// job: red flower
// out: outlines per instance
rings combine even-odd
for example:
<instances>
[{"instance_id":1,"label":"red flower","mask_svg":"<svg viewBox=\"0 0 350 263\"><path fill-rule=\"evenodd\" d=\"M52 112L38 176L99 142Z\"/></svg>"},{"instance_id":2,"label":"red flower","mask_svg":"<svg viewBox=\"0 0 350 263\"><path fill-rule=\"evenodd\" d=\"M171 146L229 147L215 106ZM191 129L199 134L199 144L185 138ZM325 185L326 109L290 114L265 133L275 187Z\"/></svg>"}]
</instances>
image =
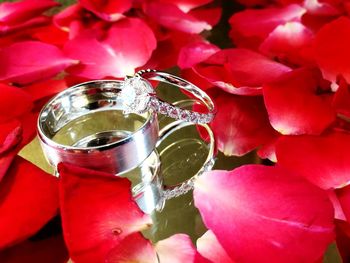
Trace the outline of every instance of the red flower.
<instances>
[{"instance_id":1,"label":"red flower","mask_svg":"<svg viewBox=\"0 0 350 263\"><path fill-rule=\"evenodd\" d=\"M270 167L259 165L246 165L231 171L212 171L201 176L195 183L194 198L196 207L199 209L205 224L215 235L222 246L233 261L242 263L269 262L277 263L314 262L321 258L327 247L334 239L333 226L333 210L332 205L329 201L326 193L304 180L279 167Z\"/></svg>"}]
</instances>

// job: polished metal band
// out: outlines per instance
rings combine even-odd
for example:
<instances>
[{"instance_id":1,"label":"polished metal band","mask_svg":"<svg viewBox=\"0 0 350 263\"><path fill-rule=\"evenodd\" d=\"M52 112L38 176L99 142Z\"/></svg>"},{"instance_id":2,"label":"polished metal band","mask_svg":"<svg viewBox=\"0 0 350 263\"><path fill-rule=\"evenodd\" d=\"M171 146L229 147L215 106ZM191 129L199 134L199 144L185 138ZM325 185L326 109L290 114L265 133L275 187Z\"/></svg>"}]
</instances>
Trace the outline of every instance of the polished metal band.
<instances>
[{"instance_id":1,"label":"polished metal band","mask_svg":"<svg viewBox=\"0 0 350 263\"><path fill-rule=\"evenodd\" d=\"M99 80L84 83L74 86L60 93L46 104L39 115L38 122L38 136L46 157L51 165L56 166L61 162L71 163L76 165L108 172L118 174L125 172L137 166L145 160L151 153L154 149L158 138L158 126L157 115L150 111L145 113L144 123L137 131L115 131L107 130L86 138L75 145L67 145L59 143L53 140L54 136L63 128L68 124L77 119L88 114L97 112L123 110L122 104L117 95L121 91L122 82L114 80ZM103 140L107 143L99 144L98 140Z\"/></svg>"}]
</instances>

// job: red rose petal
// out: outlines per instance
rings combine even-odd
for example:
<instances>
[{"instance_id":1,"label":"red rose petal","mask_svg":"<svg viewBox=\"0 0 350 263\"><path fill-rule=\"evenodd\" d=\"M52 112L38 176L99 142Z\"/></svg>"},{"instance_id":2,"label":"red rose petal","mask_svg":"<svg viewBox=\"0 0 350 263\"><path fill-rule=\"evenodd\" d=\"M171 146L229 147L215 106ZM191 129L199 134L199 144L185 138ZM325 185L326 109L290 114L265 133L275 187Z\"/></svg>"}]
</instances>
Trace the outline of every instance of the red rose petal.
<instances>
[{"instance_id":1,"label":"red rose petal","mask_svg":"<svg viewBox=\"0 0 350 263\"><path fill-rule=\"evenodd\" d=\"M160 262L168 262L177 263L192 262L197 263L204 262L202 263L209 262L199 254L193 244L189 236L185 234L176 234L168 238L160 241L156 244L155 248Z\"/></svg>"},{"instance_id":2,"label":"red rose petal","mask_svg":"<svg viewBox=\"0 0 350 263\"><path fill-rule=\"evenodd\" d=\"M104 20L109 21L116 21L123 17L122 14L127 11L131 8L132 2L131 0L106 1L104 0L79 0L79 2L83 7L92 12L99 17Z\"/></svg>"},{"instance_id":3,"label":"red rose petal","mask_svg":"<svg viewBox=\"0 0 350 263\"><path fill-rule=\"evenodd\" d=\"M295 21L299 21L306 10L299 5L295 4L277 8L275 7L270 7L262 9L247 9L243 11L235 13L230 19L229 21L231 28L230 36L233 40L238 46L253 47L257 47L277 26L285 24L287 22Z\"/></svg>"},{"instance_id":4,"label":"red rose petal","mask_svg":"<svg viewBox=\"0 0 350 263\"><path fill-rule=\"evenodd\" d=\"M195 34L190 34L178 31L171 31L163 38L157 44L157 49L152 53L152 57L150 59L142 68L152 68L156 69L163 70L173 67L177 64L179 55L181 48L191 43L198 42L203 42L203 38L199 35Z\"/></svg>"},{"instance_id":5,"label":"red rose petal","mask_svg":"<svg viewBox=\"0 0 350 263\"><path fill-rule=\"evenodd\" d=\"M77 4L73 4L67 7L60 12L53 16L53 24L57 27L65 31L69 31L72 22L76 20L82 20L85 11L83 8L78 2Z\"/></svg>"},{"instance_id":6,"label":"red rose petal","mask_svg":"<svg viewBox=\"0 0 350 263\"><path fill-rule=\"evenodd\" d=\"M348 221L350 222L350 186L348 186L338 189L336 189L336 194L340 203L342 209L347 220Z\"/></svg>"},{"instance_id":7,"label":"red rose petal","mask_svg":"<svg viewBox=\"0 0 350 263\"><path fill-rule=\"evenodd\" d=\"M77 61L67 58L62 52L62 51L55 46L41 42L31 41L25 41L23 42L16 43L0 51L0 59L2 62L2 66L0 69L0 80L5 80L22 84L27 84L36 81L49 78L54 76L69 66L77 63Z\"/></svg>"},{"instance_id":8,"label":"red rose petal","mask_svg":"<svg viewBox=\"0 0 350 263\"><path fill-rule=\"evenodd\" d=\"M64 79L57 80L55 79L50 79L44 81L36 82L23 88L24 90L30 94L35 101L39 100L46 97L54 95L67 88L69 87Z\"/></svg>"},{"instance_id":9,"label":"red rose petal","mask_svg":"<svg viewBox=\"0 0 350 263\"><path fill-rule=\"evenodd\" d=\"M142 230L149 226L152 222L149 216L143 214L138 207L131 196L130 181L125 178L118 177L108 174L66 164L60 164L59 171L61 176L59 185L62 223L65 240L71 257L73 261L87 263L104 262L111 251L120 244L121 241L129 235Z\"/></svg>"},{"instance_id":10,"label":"red rose petal","mask_svg":"<svg viewBox=\"0 0 350 263\"><path fill-rule=\"evenodd\" d=\"M30 241L28 240L6 250L0 251L0 259L2 263L37 263L41 262L54 263L65 263L68 261L69 257L67 250L64 243L63 237L60 235L52 237L41 240Z\"/></svg>"},{"instance_id":11,"label":"red rose petal","mask_svg":"<svg viewBox=\"0 0 350 263\"><path fill-rule=\"evenodd\" d=\"M316 35L315 44L315 58L318 64L322 71L324 78L332 82L336 82L337 76L341 75L345 78L348 83L350 83L350 68L348 64L350 57L350 52L349 48L350 42L350 19L346 17L341 17L323 26Z\"/></svg>"},{"instance_id":12,"label":"red rose petal","mask_svg":"<svg viewBox=\"0 0 350 263\"><path fill-rule=\"evenodd\" d=\"M13 121L5 123L0 124L0 181L1 181L11 164L18 151L17 146L21 142L22 138L22 127L19 121L13 119Z\"/></svg>"},{"instance_id":13,"label":"red rose petal","mask_svg":"<svg viewBox=\"0 0 350 263\"><path fill-rule=\"evenodd\" d=\"M214 0L161 0L159 1L163 3L174 4L185 13L189 12L190 10L207 4L213 1Z\"/></svg>"},{"instance_id":14,"label":"red rose petal","mask_svg":"<svg viewBox=\"0 0 350 263\"><path fill-rule=\"evenodd\" d=\"M207 42L193 42L183 47L180 51L178 59L178 66L182 69L186 68L190 68L195 65L205 60L215 53L219 51L220 49L216 46Z\"/></svg>"},{"instance_id":15,"label":"red rose petal","mask_svg":"<svg viewBox=\"0 0 350 263\"><path fill-rule=\"evenodd\" d=\"M191 11L190 14L191 15L201 21L204 21L208 23L212 27L218 24L220 20L222 13L222 8L220 7L214 7L212 8L208 8L196 9Z\"/></svg>"},{"instance_id":16,"label":"red rose petal","mask_svg":"<svg viewBox=\"0 0 350 263\"><path fill-rule=\"evenodd\" d=\"M47 26L37 29L33 35L33 37L40 41L62 47L67 40L68 42L68 33L55 26L51 24Z\"/></svg>"},{"instance_id":17,"label":"red rose petal","mask_svg":"<svg viewBox=\"0 0 350 263\"><path fill-rule=\"evenodd\" d=\"M52 0L39 0L41 1L33 0L24 0L11 3L0 3L0 22L3 23L10 24L22 22L34 17L40 14L44 11L50 8L58 5L58 3Z\"/></svg>"},{"instance_id":18,"label":"red rose petal","mask_svg":"<svg viewBox=\"0 0 350 263\"><path fill-rule=\"evenodd\" d=\"M310 45L313 38L313 34L312 31L299 22L287 22L286 24L280 25L275 28L264 41L259 48L261 52L267 55L276 57L280 60L286 60L289 62L297 64L302 64L307 62L307 58L305 58L302 49L308 45Z\"/></svg>"},{"instance_id":19,"label":"red rose petal","mask_svg":"<svg viewBox=\"0 0 350 263\"><path fill-rule=\"evenodd\" d=\"M298 136L284 136L279 139L276 146L277 163L304 177L314 184L324 189L338 188L347 185L350 181L350 176L349 172L350 168L350 155L348 154L350 145L350 134L338 131L319 136L310 136L306 135Z\"/></svg>"},{"instance_id":20,"label":"red rose petal","mask_svg":"<svg viewBox=\"0 0 350 263\"><path fill-rule=\"evenodd\" d=\"M0 35L4 35L13 34L13 33L18 32L22 33L22 35L29 34L24 30L28 29L32 29L31 28L45 25L49 23L50 21L50 19L46 16L37 16L39 17L35 17L24 22L19 24L9 25L5 25L7 24L0 25ZM10 43L12 44L14 41Z\"/></svg>"},{"instance_id":21,"label":"red rose petal","mask_svg":"<svg viewBox=\"0 0 350 263\"><path fill-rule=\"evenodd\" d=\"M103 262L112 263L120 262L145 263L154 263L158 262L157 255L151 243L146 239L139 233L135 233L130 235L129 235L122 240L110 253L109 257Z\"/></svg>"},{"instance_id":22,"label":"red rose petal","mask_svg":"<svg viewBox=\"0 0 350 263\"><path fill-rule=\"evenodd\" d=\"M0 156L18 145L22 138L22 130L21 126L17 126L7 134L6 138L3 140L1 140L0 142L2 141L2 143L0 146ZM3 130L0 132L3 133ZM0 125L2 126L4 125ZM2 128L4 127L0 127ZM7 128L6 126L5 128Z\"/></svg>"},{"instance_id":23,"label":"red rose petal","mask_svg":"<svg viewBox=\"0 0 350 263\"><path fill-rule=\"evenodd\" d=\"M195 183L194 195L195 205L199 210L206 226L212 230L227 253L233 260L241 263L270 262L278 263L313 262L322 257L328 245L334 240L333 225L333 208L325 192L300 178L279 167L271 167L259 165L246 165L231 171L212 171L201 176Z\"/></svg>"},{"instance_id":24,"label":"red rose petal","mask_svg":"<svg viewBox=\"0 0 350 263\"><path fill-rule=\"evenodd\" d=\"M0 184L0 233L0 248L4 248L24 240L34 234L48 222L51 218L57 214L58 208L58 195L57 178L46 173L34 165L20 157L16 157L10 168Z\"/></svg>"},{"instance_id":25,"label":"red rose petal","mask_svg":"<svg viewBox=\"0 0 350 263\"><path fill-rule=\"evenodd\" d=\"M220 244L215 235L211 230L208 230L207 232L200 237L197 241L197 248L199 253L206 258L212 261L212 262L229 263L234 263L234 262L229 256Z\"/></svg>"},{"instance_id":26,"label":"red rose petal","mask_svg":"<svg viewBox=\"0 0 350 263\"><path fill-rule=\"evenodd\" d=\"M320 134L335 121L336 116L334 110L326 97L317 94L317 90L320 77L317 71L300 69L286 74L277 81L273 83L268 84L263 87L264 100L271 124L276 130L282 134L287 135L312 134Z\"/></svg>"},{"instance_id":27,"label":"red rose petal","mask_svg":"<svg viewBox=\"0 0 350 263\"><path fill-rule=\"evenodd\" d=\"M344 79L341 79L337 90L334 96L333 101L332 103L334 108L336 109L337 113L339 113L348 117L350 117L350 87L346 82Z\"/></svg>"},{"instance_id":28,"label":"red rose petal","mask_svg":"<svg viewBox=\"0 0 350 263\"><path fill-rule=\"evenodd\" d=\"M205 30L209 30L212 28L211 25L206 22L197 19L193 16L182 11L176 5L172 4L156 2L148 2L150 3L145 3L144 8L144 12L154 20L161 25L168 28L185 32L193 34L197 34Z\"/></svg>"},{"instance_id":29,"label":"red rose petal","mask_svg":"<svg viewBox=\"0 0 350 263\"><path fill-rule=\"evenodd\" d=\"M336 239L337 247L341 255L343 261L341 262L350 262L350 253L349 249L350 245L350 225L348 222L340 220L335 220L336 226Z\"/></svg>"},{"instance_id":30,"label":"red rose petal","mask_svg":"<svg viewBox=\"0 0 350 263\"><path fill-rule=\"evenodd\" d=\"M256 52L246 49L226 49L217 52L202 63L194 67L194 69L201 77L206 79L214 85L230 93L240 95L254 95L261 94L261 88L264 83L270 82L275 80L283 74L291 70L289 67L274 61Z\"/></svg>"},{"instance_id":31,"label":"red rose petal","mask_svg":"<svg viewBox=\"0 0 350 263\"><path fill-rule=\"evenodd\" d=\"M100 41L90 34L86 34L67 42L64 48L65 53L72 58L80 60L81 64L69 69L68 72L77 76L91 78L101 78L109 76L118 77L125 77L125 75L133 74L135 69L145 64L150 59L151 55L157 44L155 37L152 31L145 22L137 18L125 18L113 24L107 33L106 37Z\"/></svg>"},{"instance_id":32,"label":"red rose petal","mask_svg":"<svg viewBox=\"0 0 350 263\"><path fill-rule=\"evenodd\" d=\"M269 141L274 136L275 132L270 125L264 105L261 97L249 96L237 96L218 91L212 97L218 107L218 111L214 119L211 124L211 126L216 137L218 149L226 155L232 155L241 156L261 145Z\"/></svg>"},{"instance_id":33,"label":"red rose petal","mask_svg":"<svg viewBox=\"0 0 350 263\"><path fill-rule=\"evenodd\" d=\"M259 148L257 152L258 156L262 159L268 159L271 161L276 163L277 161L275 150L276 144L280 135L279 134L275 134L275 136L269 141L268 141Z\"/></svg>"},{"instance_id":34,"label":"red rose petal","mask_svg":"<svg viewBox=\"0 0 350 263\"><path fill-rule=\"evenodd\" d=\"M334 217L336 219L342 220L346 220L346 218L343 209L341 205L338 197L336 194L336 190L330 189L332 190L327 190L327 193L330 201L332 202L335 214Z\"/></svg>"},{"instance_id":35,"label":"red rose petal","mask_svg":"<svg viewBox=\"0 0 350 263\"><path fill-rule=\"evenodd\" d=\"M5 122L15 118L17 118L28 112L30 112L33 107L33 102L31 96L26 92L21 89L16 87L3 84L0 83L0 122Z\"/></svg>"}]
</instances>

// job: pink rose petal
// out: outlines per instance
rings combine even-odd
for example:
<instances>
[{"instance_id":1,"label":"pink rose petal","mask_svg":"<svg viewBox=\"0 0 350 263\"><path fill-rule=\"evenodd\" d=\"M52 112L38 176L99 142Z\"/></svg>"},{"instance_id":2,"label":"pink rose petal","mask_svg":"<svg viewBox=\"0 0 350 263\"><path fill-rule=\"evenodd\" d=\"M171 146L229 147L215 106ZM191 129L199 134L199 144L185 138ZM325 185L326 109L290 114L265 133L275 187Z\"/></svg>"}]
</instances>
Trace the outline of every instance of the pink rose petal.
<instances>
[{"instance_id":1,"label":"pink rose petal","mask_svg":"<svg viewBox=\"0 0 350 263\"><path fill-rule=\"evenodd\" d=\"M147 228L152 222L150 217L143 214L131 196L131 184L129 180L125 178L117 177L113 175L95 171L66 164L59 165L59 172L61 177L59 187L62 223L65 240L71 257L73 261L88 263L105 262L113 249L119 246L123 239L129 235Z\"/></svg>"},{"instance_id":2,"label":"pink rose petal","mask_svg":"<svg viewBox=\"0 0 350 263\"><path fill-rule=\"evenodd\" d=\"M110 253L107 258L104 262L109 263L123 262L142 263L157 263L158 261L157 255L155 250L150 241L146 239L139 233L133 233L124 238Z\"/></svg>"},{"instance_id":3,"label":"pink rose petal","mask_svg":"<svg viewBox=\"0 0 350 263\"><path fill-rule=\"evenodd\" d=\"M5 248L24 240L34 234L39 230L52 218L58 213L58 194L57 179L51 175L46 173L31 163L25 160L20 157L16 157L10 168L3 179L0 183L0 233L0 248Z\"/></svg>"},{"instance_id":4,"label":"pink rose petal","mask_svg":"<svg viewBox=\"0 0 350 263\"><path fill-rule=\"evenodd\" d=\"M216 46L207 42L193 42L183 47L180 51L178 59L178 66L182 69L186 68L190 68L195 65L205 60L215 53L220 50L217 46Z\"/></svg>"},{"instance_id":5,"label":"pink rose petal","mask_svg":"<svg viewBox=\"0 0 350 263\"><path fill-rule=\"evenodd\" d=\"M0 83L0 122L5 122L19 117L32 110L33 106L33 100L29 93L26 92L20 88L3 84Z\"/></svg>"},{"instance_id":6,"label":"pink rose petal","mask_svg":"<svg viewBox=\"0 0 350 263\"><path fill-rule=\"evenodd\" d=\"M222 8L220 7L214 7L212 8L208 8L196 9L191 11L190 14L191 15L201 21L204 21L213 27L218 24L222 15Z\"/></svg>"},{"instance_id":7,"label":"pink rose petal","mask_svg":"<svg viewBox=\"0 0 350 263\"><path fill-rule=\"evenodd\" d=\"M160 261L161 262L181 263L188 262L198 263L202 262L204 263L209 262L199 254L193 244L189 236L185 234L176 234L168 238L160 241L156 244L155 248Z\"/></svg>"},{"instance_id":8,"label":"pink rose petal","mask_svg":"<svg viewBox=\"0 0 350 263\"><path fill-rule=\"evenodd\" d=\"M58 5L58 3L52 0L39 0L41 1L33 0L24 0L18 1L12 3L6 2L0 4L0 23L12 24L16 23L23 22L40 14L44 11L50 8Z\"/></svg>"},{"instance_id":9,"label":"pink rose petal","mask_svg":"<svg viewBox=\"0 0 350 263\"><path fill-rule=\"evenodd\" d=\"M206 258L212 261L212 262L229 263L234 263L234 262L220 244L215 235L211 230L209 230L198 239L197 240L197 248L199 253Z\"/></svg>"},{"instance_id":10,"label":"pink rose petal","mask_svg":"<svg viewBox=\"0 0 350 263\"><path fill-rule=\"evenodd\" d=\"M46 97L49 97L54 95L67 88L69 87L64 79L55 80L57 79L50 79L44 81L36 82L23 88L26 92L27 92L32 96L33 100L37 101Z\"/></svg>"},{"instance_id":11,"label":"pink rose petal","mask_svg":"<svg viewBox=\"0 0 350 263\"><path fill-rule=\"evenodd\" d=\"M211 25L204 21L199 20L193 16L182 11L175 5L170 3L152 2L148 2L150 3L145 3L144 8L144 12L150 17L154 20L161 25L170 29L177 30L193 34L197 34L205 30L211 30Z\"/></svg>"},{"instance_id":12,"label":"pink rose petal","mask_svg":"<svg viewBox=\"0 0 350 263\"><path fill-rule=\"evenodd\" d=\"M144 65L150 58L157 44L154 34L147 24L140 19L136 18L125 18L113 24L106 34L107 34L103 40L98 40L92 33L94 32L89 32L67 42L64 48L65 53L71 58L80 60L81 64L69 69L68 72L77 76L91 78L89 79L108 77L117 77L121 78L134 73L135 69Z\"/></svg>"},{"instance_id":13,"label":"pink rose petal","mask_svg":"<svg viewBox=\"0 0 350 263\"><path fill-rule=\"evenodd\" d=\"M209 172L199 177L195 184L194 194L195 206L199 209L206 226L213 231L220 243L232 260L242 263L254 263L271 262L278 263L313 262L322 257L328 245L334 240L333 225L333 208L325 192L314 186L306 181L291 174L286 170L279 167L271 167L259 165L246 165L231 171L215 171Z\"/></svg>"},{"instance_id":14,"label":"pink rose petal","mask_svg":"<svg viewBox=\"0 0 350 263\"><path fill-rule=\"evenodd\" d=\"M225 93L218 90L216 93L210 93L218 108L216 116L212 122L211 126L216 137L218 149L226 155L232 155L241 156L251 151L257 147L269 141L274 137L275 133L268 120L267 114L261 97L253 96L238 96Z\"/></svg>"},{"instance_id":15,"label":"pink rose petal","mask_svg":"<svg viewBox=\"0 0 350 263\"><path fill-rule=\"evenodd\" d=\"M233 40L236 45L244 47L258 47L261 43L277 26L285 24L286 22L299 21L306 10L301 6L296 4L292 4L284 7L269 7L262 9L247 9L243 11L235 13L230 19L229 21L231 28L230 36Z\"/></svg>"},{"instance_id":16,"label":"pink rose petal","mask_svg":"<svg viewBox=\"0 0 350 263\"><path fill-rule=\"evenodd\" d=\"M346 132L335 131L319 136L312 136L308 135L296 136L284 136L279 139L276 146L276 152L278 164L304 177L314 184L324 189L329 189L342 187L350 183L350 176L349 172L350 168L350 155L348 154L350 145L350 134Z\"/></svg>"},{"instance_id":17,"label":"pink rose petal","mask_svg":"<svg viewBox=\"0 0 350 263\"><path fill-rule=\"evenodd\" d=\"M289 67L274 61L256 52L246 49L226 49L217 52L202 63L194 67L194 69L201 77L206 79L214 85L232 94L245 95L254 95L261 94L261 88L263 84L273 81L285 73L291 70Z\"/></svg>"},{"instance_id":18,"label":"pink rose petal","mask_svg":"<svg viewBox=\"0 0 350 263\"><path fill-rule=\"evenodd\" d=\"M264 54L271 56L276 57L281 61L286 61L292 63L298 64L302 64L307 62L307 57L304 58L303 49L310 45L313 38L313 34L312 31L299 22L287 22L286 24L280 25L276 27L274 31L270 33L260 46L260 51Z\"/></svg>"},{"instance_id":19,"label":"pink rose petal","mask_svg":"<svg viewBox=\"0 0 350 263\"><path fill-rule=\"evenodd\" d=\"M312 134L320 134L335 121L336 115L327 97L321 95L317 95L317 90L321 78L318 71L299 69L284 75L276 82L265 85L263 89L264 100L271 124L276 130L282 134L287 135Z\"/></svg>"},{"instance_id":20,"label":"pink rose petal","mask_svg":"<svg viewBox=\"0 0 350 263\"><path fill-rule=\"evenodd\" d=\"M63 54L62 51L55 46L41 42L31 41L25 41L17 43L5 48L0 51L0 59L2 62L2 66L0 69L0 80L4 80L22 84L27 84L36 81L49 78L54 76L71 65L77 64L77 61L70 59Z\"/></svg>"},{"instance_id":21,"label":"pink rose petal","mask_svg":"<svg viewBox=\"0 0 350 263\"><path fill-rule=\"evenodd\" d=\"M207 4L213 2L213 0L160 0L160 2L164 3L173 4L175 5L184 12L186 13L193 9Z\"/></svg>"},{"instance_id":22,"label":"pink rose petal","mask_svg":"<svg viewBox=\"0 0 350 263\"><path fill-rule=\"evenodd\" d=\"M350 52L349 48L350 42L350 19L344 16L343 16L331 22L326 24L320 29L316 35L315 43L314 47L315 51L315 58L319 66L322 71L324 78L332 82L336 82L337 76L342 75L346 79L347 83L350 83L350 68L348 64L350 57Z\"/></svg>"},{"instance_id":23,"label":"pink rose petal","mask_svg":"<svg viewBox=\"0 0 350 263\"><path fill-rule=\"evenodd\" d=\"M104 0L79 0L79 2L83 7L92 12L99 17L104 20L109 21L116 21L123 17L122 14L127 11L131 8L132 2L131 0L106 1Z\"/></svg>"}]
</instances>

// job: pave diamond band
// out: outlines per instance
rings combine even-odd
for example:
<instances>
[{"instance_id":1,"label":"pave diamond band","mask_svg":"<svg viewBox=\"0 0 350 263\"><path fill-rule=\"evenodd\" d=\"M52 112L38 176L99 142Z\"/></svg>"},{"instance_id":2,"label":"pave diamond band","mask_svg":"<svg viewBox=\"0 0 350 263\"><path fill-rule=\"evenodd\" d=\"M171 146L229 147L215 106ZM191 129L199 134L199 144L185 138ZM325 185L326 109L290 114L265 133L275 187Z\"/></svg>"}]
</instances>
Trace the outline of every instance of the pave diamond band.
<instances>
[{"instance_id":1,"label":"pave diamond band","mask_svg":"<svg viewBox=\"0 0 350 263\"><path fill-rule=\"evenodd\" d=\"M122 91L119 97L123 100L124 113L143 113L152 109L157 112L175 119L193 123L208 123L212 121L216 112L216 108L210 97L203 91L192 83L173 75L163 72L147 69L149 70L142 70L138 72L132 78L126 78L123 84ZM176 86L185 91L191 94L203 105L207 108L207 113L203 113L180 108L175 106L170 103L163 101L156 96L154 89L148 80L155 80Z\"/></svg>"}]
</instances>

